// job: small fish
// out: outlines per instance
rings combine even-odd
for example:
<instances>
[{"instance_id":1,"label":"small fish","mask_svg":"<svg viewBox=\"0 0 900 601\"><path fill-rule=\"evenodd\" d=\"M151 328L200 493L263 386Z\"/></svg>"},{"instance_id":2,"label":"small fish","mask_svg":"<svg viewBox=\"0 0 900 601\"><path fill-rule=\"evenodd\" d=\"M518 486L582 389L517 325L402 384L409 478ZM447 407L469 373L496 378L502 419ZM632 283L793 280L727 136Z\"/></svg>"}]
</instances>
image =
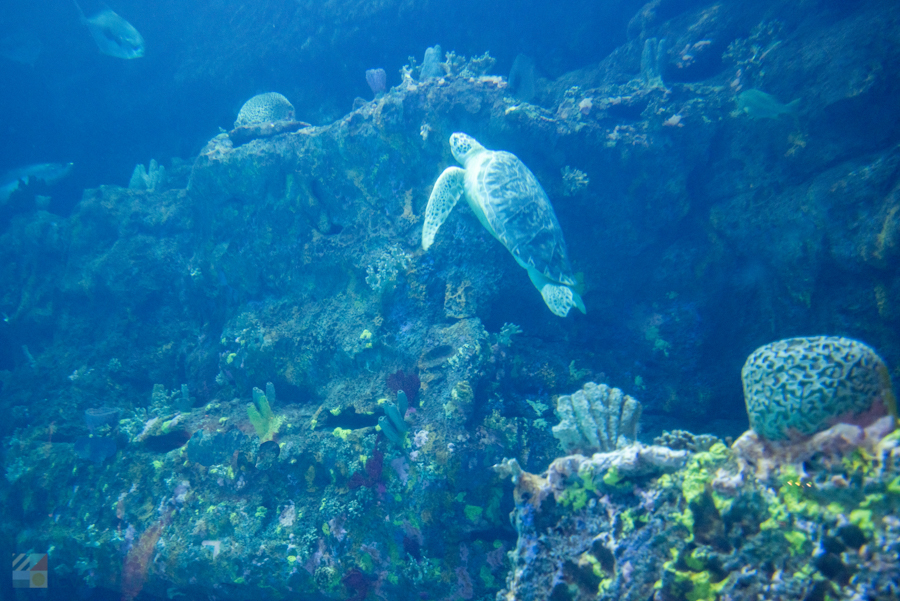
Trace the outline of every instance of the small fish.
<instances>
[{"instance_id":1,"label":"small fish","mask_svg":"<svg viewBox=\"0 0 900 601\"><path fill-rule=\"evenodd\" d=\"M774 96L757 89L749 89L738 95L737 100L738 112L746 114L752 118L757 119L774 119L784 115L795 115L799 109L800 99L798 98L787 104L783 104L777 100Z\"/></svg>"},{"instance_id":2,"label":"small fish","mask_svg":"<svg viewBox=\"0 0 900 601\"><path fill-rule=\"evenodd\" d=\"M81 20L88 28L101 52L110 56L125 59L131 59L143 57L145 50L144 41L141 35L130 23L108 8L103 10L90 18L86 18L77 1L73 0L81 16Z\"/></svg>"},{"instance_id":3,"label":"small fish","mask_svg":"<svg viewBox=\"0 0 900 601\"><path fill-rule=\"evenodd\" d=\"M48 184L54 184L71 173L74 164L70 162L65 164L55 163L34 164L18 168L7 172L0 177L0 203L4 203L8 200L12 193L16 191L22 183L28 183L34 179L41 180Z\"/></svg>"}]
</instances>

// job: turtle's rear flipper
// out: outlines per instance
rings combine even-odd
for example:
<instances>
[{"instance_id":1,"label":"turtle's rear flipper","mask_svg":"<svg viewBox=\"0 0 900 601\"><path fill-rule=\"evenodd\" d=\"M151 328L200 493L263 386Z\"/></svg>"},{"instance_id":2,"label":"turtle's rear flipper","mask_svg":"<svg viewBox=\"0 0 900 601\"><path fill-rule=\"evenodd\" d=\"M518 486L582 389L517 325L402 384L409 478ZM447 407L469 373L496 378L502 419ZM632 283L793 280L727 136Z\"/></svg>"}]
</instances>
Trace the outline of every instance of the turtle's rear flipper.
<instances>
[{"instance_id":1,"label":"turtle's rear flipper","mask_svg":"<svg viewBox=\"0 0 900 601\"><path fill-rule=\"evenodd\" d=\"M554 314L564 318L572 307L577 307L582 313L586 312L583 302L579 296L566 286L554 284L546 284L540 290L546 304Z\"/></svg>"},{"instance_id":2,"label":"turtle's rear flipper","mask_svg":"<svg viewBox=\"0 0 900 601\"><path fill-rule=\"evenodd\" d=\"M435 235L464 192L464 183L465 171L458 167L448 167L440 176L434 186L426 208L422 234L422 246L425 251L432 245Z\"/></svg>"},{"instance_id":3,"label":"turtle's rear flipper","mask_svg":"<svg viewBox=\"0 0 900 601\"><path fill-rule=\"evenodd\" d=\"M533 268L529 268L528 273L532 282L540 292L546 304L555 315L562 317L566 316L571 308L576 307L583 313L587 313L583 302L579 295L567 286L555 283L551 281Z\"/></svg>"}]
</instances>

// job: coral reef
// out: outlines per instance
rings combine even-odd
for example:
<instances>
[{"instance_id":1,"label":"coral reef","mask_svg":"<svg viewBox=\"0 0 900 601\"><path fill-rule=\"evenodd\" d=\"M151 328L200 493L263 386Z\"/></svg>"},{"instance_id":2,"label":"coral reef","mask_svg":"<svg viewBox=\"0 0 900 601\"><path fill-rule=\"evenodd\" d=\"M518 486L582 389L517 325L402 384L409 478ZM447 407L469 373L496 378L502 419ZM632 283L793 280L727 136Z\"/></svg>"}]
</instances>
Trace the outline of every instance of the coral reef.
<instances>
[{"instance_id":1,"label":"coral reef","mask_svg":"<svg viewBox=\"0 0 900 601\"><path fill-rule=\"evenodd\" d=\"M402 449L406 446L406 435L409 430L409 426L406 422L404 418L408 409L408 400L404 391L400 390L397 394L397 400L396 404L387 400L383 400L382 405L385 415L378 418L378 428L383 432L390 442Z\"/></svg>"},{"instance_id":2,"label":"coral reef","mask_svg":"<svg viewBox=\"0 0 900 601\"><path fill-rule=\"evenodd\" d=\"M54 588L147 598L478 599L486 598L648 601L852 598L885 601L897 598L900 478L893 421L837 425L793 441L747 433L730 450L717 439L747 430L738 368L759 343L804 332L837 332L868 341L894 370L900 361L898 326L898 131L896 22L884 18L885 3L737 3L648 3L589 66L557 76L544 72L546 59L537 55L534 85L512 91L503 77L483 75L491 57L437 56L440 76L415 78L408 68L401 83L347 113L320 107L316 127L290 120L250 123L213 137L188 164L166 161L168 184L149 191L106 186L86 190L69 215L22 196L48 192L33 182L12 196L0 240L0 383L3 399L0 540L11 550L49 550ZM460 129L522 158L551 197L574 258L572 284L592 311L556 320L471 211L456 211L441 227L442 242L425 255L419 248L425 205L435 178L452 160L445 140ZM330 36L359 39L353 19L369 19L397 3L242 4L251 33L235 37L232 54L207 62L226 35L206 31L179 82L204 69L229 86L241 64L282 66L297 83L289 95L299 103L321 91L282 59L285 47L307 37L303 53L333 53ZM795 115L771 120L732 116L742 91L759 88L783 100L804 96ZM554 397L563 394L567 444L585 453L562 457L551 427ZM261 56L243 46L274 22L282 24ZM632 445L639 405L614 387L640 396L647 439ZM587 381L606 382L610 405L586 389L570 395ZM358 62L348 61L346 80L365 90ZM849 388L869 390L872 376L852 373ZM398 431L393 443L377 425L382 416ZM489 467L496 463L516 482L507 487ZM389 407L402 390L409 407Z\"/></svg>"},{"instance_id":3,"label":"coral reef","mask_svg":"<svg viewBox=\"0 0 900 601\"><path fill-rule=\"evenodd\" d=\"M147 167L141 164L136 165L129 182L128 188L138 190L154 190L166 184L167 180L165 167L157 163L156 159L152 159Z\"/></svg>"},{"instance_id":4,"label":"coral reef","mask_svg":"<svg viewBox=\"0 0 900 601\"><path fill-rule=\"evenodd\" d=\"M386 80L386 73L383 69L380 68L376 69L370 69L366 71L365 75L367 83L375 96L382 94L386 91L387 87Z\"/></svg>"},{"instance_id":5,"label":"coral reef","mask_svg":"<svg viewBox=\"0 0 900 601\"><path fill-rule=\"evenodd\" d=\"M561 422L552 428L552 432L566 452L599 450L608 452L627 445L636 439L641 409L640 403L619 389L588 382L582 389L570 395L561 395L557 400L556 412Z\"/></svg>"},{"instance_id":6,"label":"coral reef","mask_svg":"<svg viewBox=\"0 0 900 601\"><path fill-rule=\"evenodd\" d=\"M890 416L886 416L865 427L841 423L835 425L810 437L798 437L791 441L778 440L774 441L765 439L753 430L747 431L734 442L733 449L742 471L764 481L770 479L783 465L802 465L814 459L818 461L834 461L856 450L874 456L879 443L894 429L894 419Z\"/></svg>"},{"instance_id":7,"label":"coral reef","mask_svg":"<svg viewBox=\"0 0 900 601\"><path fill-rule=\"evenodd\" d=\"M407 254L395 244L385 248L381 248L374 252L366 267L366 283L376 292L381 293L391 290L394 286L400 273L408 266L409 258Z\"/></svg>"},{"instance_id":8,"label":"coral reef","mask_svg":"<svg viewBox=\"0 0 900 601\"><path fill-rule=\"evenodd\" d=\"M310 126L310 124L302 121L267 121L259 123L250 123L236 127L227 133L227 137L236 147L254 140L267 138L286 133L291 133Z\"/></svg>"},{"instance_id":9,"label":"coral reef","mask_svg":"<svg viewBox=\"0 0 900 601\"><path fill-rule=\"evenodd\" d=\"M761 347L749 356L741 371L746 405L751 427L760 435L770 440L785 439L797 434L807 436L819 431L836 422L845 421L868 423L886 414L897 415L896 403L887 367L873 349L858 341L840 337L819 336L781 340Z\"/></svg>"},{"instance_id":10,"label":"coral reef","mask_svg":"<svg viewBox=\"0 0 900 601\"><path fill-rule=\"evenodd\" d=\"M567 197L578 193L588 186L589 182L588 176L583 172L568 165L562 168L563 194Z\"/></svg>"},{"instance_id":11,"label":"coral reef","mask_svg":"<svg viewBox=\"0 0 900 601\"><path fill-rule=\"evenodd\" d=\"M253 388L252 393L252 403L247 405L247 411L248 417L261 443L270 442L278 432L284 420L283 416L275 416L271 408L271 403L275 401L275 396L274 387L271 382L267 383L266 394L258 388Z\"/></svg>"},{"instance_id":12,"label":"coral reef","mask_svg":"<svg viewBox=\"0 0 900 601\"><path fill-rule=\"evenodd\" d=\"M293 121L294 115L294 106L282 95L275 92L270 92L254 96L244 103L239 112L233 128L256 124L280 121Z\"/></svg>"},{"instance_id":13,"label":"coral reef","mask_svg":"<svg viewBox=\"0 0 900 601\"><path fill-rule=\"evenodd\" d=\"M445 72L441 64L443 56L442 50L440 45L436 45L426 49L421 67L418 74L418 80L425 80L430 78L443 76Z\"/></svg>"},{"instance_id":14,"label":"coral reef","mask_svg":"<svg viewBox=\"0 0 900 601\"><path fill-rule=\"evenodd\" d=\"M769 480L758 480L750 473L744 473L737 442L734 453L718 442L705 452L672 451L657 447L666 459L645 462L655 468L636 472L614 456L629 452L630 447L613 454L557 458L540 477L526 472L511 460L494 469L514 478L516 507L514 517L519 536L506 586L497 598L521 601L555 598L574 600L683 601L766 598L862 598L888 601L896 596L900 523L893 515L900 507L900 472L898 435L871 431L868 445L845 444L825 461L800 464L772 455L774 469Z\"/></svg>"},{"instance_id":15,"label":"coral reef","mask_svg":"<svg viewBox=\"0 0 900 601\"><path fill-rule=\"evenodd\" d=\"M653 441L655 445L663 446L675 450L687 450L693 452L703 452L707 451L720 440L716 436L709 434L701 434L697 435L683 430L675 430L673 431L665 431Z\"/></svg>"}]
</instances>

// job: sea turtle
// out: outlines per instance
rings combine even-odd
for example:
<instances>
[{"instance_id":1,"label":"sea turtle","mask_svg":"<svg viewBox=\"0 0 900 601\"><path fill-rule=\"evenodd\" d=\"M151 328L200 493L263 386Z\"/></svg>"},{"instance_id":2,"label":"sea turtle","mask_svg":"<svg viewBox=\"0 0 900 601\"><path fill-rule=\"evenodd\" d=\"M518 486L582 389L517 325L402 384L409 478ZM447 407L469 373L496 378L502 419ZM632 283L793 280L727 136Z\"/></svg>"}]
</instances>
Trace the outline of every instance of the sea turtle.
<instances>
[{"instance_id":1,"label":"sea turtle","mask_svg":"<svg viewBox=\"0 0 900 601\"><path fill-rule=\"evenodd\" d=\"M426 250L431 246L438 230L462 195L485 228L509 250L519 265L526 269L533 284L541 293L546 304L554 314L565 317L573 306L585 313L583 301L574 289L576 284L560 227L548 197L531 171L514 155L508 152L488 150L466 133L453 133L450 138L451 153L464 168L452 166L443 171L436 182L427 205L422 234L422 247Z\"/></svg>"}]
</instances>

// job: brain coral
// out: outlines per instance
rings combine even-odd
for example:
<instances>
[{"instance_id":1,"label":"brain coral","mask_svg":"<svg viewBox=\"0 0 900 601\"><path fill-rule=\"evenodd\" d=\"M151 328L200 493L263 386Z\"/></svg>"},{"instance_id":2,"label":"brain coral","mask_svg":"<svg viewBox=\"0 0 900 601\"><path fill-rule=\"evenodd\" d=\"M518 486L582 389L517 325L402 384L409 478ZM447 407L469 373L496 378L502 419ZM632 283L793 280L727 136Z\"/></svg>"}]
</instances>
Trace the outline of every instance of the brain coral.
<instances>
[{"instance_id":1,"label":"brain coral","mask_svg":"<svg viewBox=\"0 0 900 601\"><path fill-rule=\"evenodd\" d=\"M254 96L243 105L234 124L235 128L253 124L277 121L291 121L294 117L294 108L287 98L278 93L271 92Z\"/></svg>"},{"instance_id":2,"label":"brain coral","mask_svg":"<svg viewBox=\"0 0 900 601\"><path fill-rule=\"evenodd\" d=\"M610 452L627 445L635 438L642 407L640 403L619 389L588 382L582 389L571 395L563 395L558 398L556 412L561 422L552 428L553 434L567 453L578 451L588 452L595 451Z\"/></svg>"},{"instance_id":3,"label":"brain coral","mask_svg":"<svg viewBox=\"0 0 900 601\"><path fill-rule=\"evenodd\" d=\"M867 423L888 413L896 414L895 402L887 369L881 358L867 344L841 337L817 336L786 339L762 346L749 356L742 369L743 391L752 429L765 438L771 440L787 439L794 435L808 436L840 422Z\"/></svg>"}]
</instances>

